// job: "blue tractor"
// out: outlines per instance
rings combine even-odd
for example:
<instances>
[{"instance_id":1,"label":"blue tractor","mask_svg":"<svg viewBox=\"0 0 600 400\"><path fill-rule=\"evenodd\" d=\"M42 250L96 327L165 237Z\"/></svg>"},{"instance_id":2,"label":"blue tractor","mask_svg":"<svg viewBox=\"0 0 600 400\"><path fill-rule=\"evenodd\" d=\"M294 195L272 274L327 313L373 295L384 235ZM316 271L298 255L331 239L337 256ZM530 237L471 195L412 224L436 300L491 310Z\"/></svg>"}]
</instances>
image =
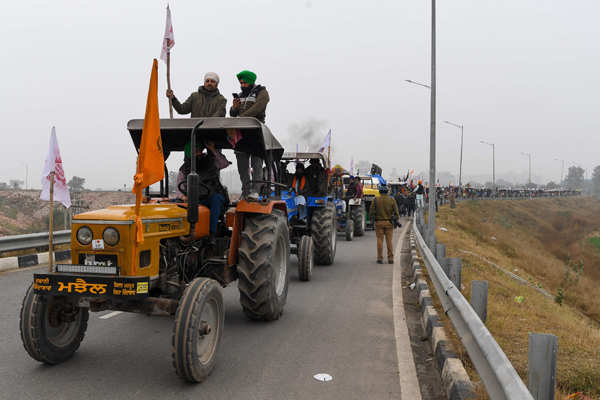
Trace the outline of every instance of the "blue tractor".
<instances>
[{"instance_id":1,"label":"blue tractor","mask_svg":"<svg viewBox=\"0 0 600 400\"><path fill-rule=\"evenodd\" d=\"M308 153L294 152L296 153L284 153L281 160L281 172L287 176L283 179L288 182L289 190L282 191L281 199L286 201L288 212L288 222L291 247L291 252L297 254L299 275L300 280L307 281L311 279L313 266L315 263L319 265L333 265L336 253L337 231L336 207L339 202L330 193L326 169L328 165L325 156L320 152ZM288 172L289 164L295 164L294 172Z\"/></svg>"}]
</instances>

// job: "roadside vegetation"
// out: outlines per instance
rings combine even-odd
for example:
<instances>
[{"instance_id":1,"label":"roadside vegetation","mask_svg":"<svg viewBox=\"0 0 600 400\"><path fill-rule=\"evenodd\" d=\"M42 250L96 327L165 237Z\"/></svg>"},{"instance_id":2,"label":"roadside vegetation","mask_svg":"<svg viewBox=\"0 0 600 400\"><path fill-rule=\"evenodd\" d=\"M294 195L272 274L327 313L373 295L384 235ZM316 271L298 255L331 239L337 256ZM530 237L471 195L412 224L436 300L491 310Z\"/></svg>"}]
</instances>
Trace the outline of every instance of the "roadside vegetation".
<instances>
[{"instance_id":1,"label":"roadside vegetation","mask_svg":"<svg viewBox=\"0 0 600 400\"><path fill-rule=\"evenodd\" d=\"M581 392L593 399L600 399L600 201L590 198L562 198L513 201L472 201L457 204L457 208L441 207L437 219L438 228L443 226L448 232L437 229L438 242L447 244L447 257L461 257L463 261L463 294L469 299L471 280L487 280L489 284L488 319L486 324L525 382L527 378L528 336L530 332L554 334L558 336L559 346L557 373L558 392L557 399L563 399L570 394ZM457 337L452 333L455 346L472 376L476 374ZM493 266L491 262L529 281L529 285L524 285ZM445 323L451 332L450 323L441 312ZM535 288L545 290L550 296L545 295Z\"/></svg>"}]
</instances>

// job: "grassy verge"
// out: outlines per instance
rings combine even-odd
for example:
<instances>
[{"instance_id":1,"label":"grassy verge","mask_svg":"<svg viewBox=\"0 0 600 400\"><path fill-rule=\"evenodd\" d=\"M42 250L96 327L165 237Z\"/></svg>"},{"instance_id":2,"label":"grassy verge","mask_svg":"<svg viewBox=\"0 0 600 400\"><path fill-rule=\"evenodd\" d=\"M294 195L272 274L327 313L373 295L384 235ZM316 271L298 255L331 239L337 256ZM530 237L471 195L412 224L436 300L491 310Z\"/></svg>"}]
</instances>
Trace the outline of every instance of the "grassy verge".
<instances>
[{"instance_id":1,"label":"grassy verge","mask_svg":"<svg viewBox=\"0 0 600 400\"><path fill-rule=\"evenodd\" d=\"M569 394L580 391L594 399L600 399L600 282L600 251L589 241L589 234L600 229L600 202L589 199L541 199L532 201L489 201L460 203L455 210L445 207L441 208L437 218L438 226L445 226L449 231L437 231L438 242L447 244L448 257L461 257L463 261L463 294L469 299L471 282L476 279L489 281L488 315L487 326L522 378L526 381L528 336L530 332L551 333L559 337L558 366L557 370L558 398L563 399ZM555 295L561 289L563 293L562 306L530 287L514 280L477 256L466 254L462 251L469 251L482 256ZM476 374L457 337L451 332L452 340L472 377ZM583 261L584 267L580 277L576 279L573 271L569 269L569 260ZM451 325L448 320L441 319L448 329ZM520 303L515 299L520 296L524 299Z\"/></svg>"}]
</instances>

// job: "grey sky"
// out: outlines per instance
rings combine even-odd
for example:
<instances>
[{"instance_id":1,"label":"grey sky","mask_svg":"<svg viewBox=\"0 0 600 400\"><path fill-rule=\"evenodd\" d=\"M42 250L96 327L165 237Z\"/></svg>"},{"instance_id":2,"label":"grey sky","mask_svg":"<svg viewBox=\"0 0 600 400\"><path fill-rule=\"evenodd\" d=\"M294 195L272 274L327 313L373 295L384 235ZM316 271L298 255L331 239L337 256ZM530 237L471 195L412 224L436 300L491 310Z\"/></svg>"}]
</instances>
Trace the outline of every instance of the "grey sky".
<instances>
[{"instance_id":1,"label":"grey sky","mask_svg":"<svg viewBox=\"0 0 600 400\"><path fill-rule=\"evenodd\" d=\"M317 1L222 1L206 2L171 0L176 43L172 56L172 82L176 95L183 100L200 85L205 71L217 71L221 77L220 89L231 105L231 93L240 90L234 74L243 68L254 70L271 95L266 122L283 142L293 145L289 127L311 119L327 121L320 134L332 128L336 161L347 166L351 157L379 163L385 171L426 170L428 159L429 90L403 82L407 79L429 82L429 1ZM479 143L480 139L496 143L497 174L527 172L527 159L520 152L533 152L533 174L547 180L560 178L560 158L589 169L598 163L600 119L595 116L600 88L599 16L600 4L597 0L455 0L438 1L438 119L465 124L464 175L491 174L491 149ZM24 177L25 164L29 165L31 183L38 188L52 124L56 126L67 176L85 176L88 187L114 188L131 183L135 167L135 152L125 128L128 119L143 117L152 58L159 56L167 1L22 1L3 3L1 79L0 103L4 144L1 153L0 181ZM438 123L438 168L443 171L458 172L459 129ZM159 64L160 116L168 117L164 63ZM169 167L177 167L177 159Z\"/></svg>"}]
</instances>

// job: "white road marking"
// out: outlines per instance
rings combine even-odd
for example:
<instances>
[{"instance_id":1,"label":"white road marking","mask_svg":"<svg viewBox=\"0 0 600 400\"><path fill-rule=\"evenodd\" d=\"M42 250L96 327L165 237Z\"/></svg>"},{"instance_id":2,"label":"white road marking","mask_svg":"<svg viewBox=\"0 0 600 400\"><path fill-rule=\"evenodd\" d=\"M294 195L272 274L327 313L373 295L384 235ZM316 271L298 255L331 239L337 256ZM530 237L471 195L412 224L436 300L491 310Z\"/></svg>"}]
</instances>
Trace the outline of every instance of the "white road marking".
<instances>
[{"instance_id":1,"label":"white road marking","mask_svg":"<svg viewBox=\"0 0 600 400\"><path fill-rule=\"evenodd\" d=\"M98 318L103 319L108 319L118 315L124 312L121 311L115 311L101 316Z\"/></svg>"},{"instance_id":2,"label":"white road marking","mask_svg":"<svg viewBox=\"0 0 600 400\"><path fill-rule=\"evenodd\" d=\"M330 375L325 373L321 373L314 375L313 378L319 381L326 382L328 382L332 380L334 378Z\"/></svg>"},{"instance_id":3,"label":"white road marking","mask_svg":"<svg viewBox=\"0 0 600 400\"><path fill-rule=\"evenodd\" d=\"M395 250L396 255L393 272L393 308L394 330L395 336L401 395L401 399L422 400L419 383L417 376L406 320L406 316L404 312L401 279L402 270L401 265L401 253L402 245L406 237L408 228L411 224L407 221L403 229L400 233L401 236Z\"/></svg>"}]
</instances>

